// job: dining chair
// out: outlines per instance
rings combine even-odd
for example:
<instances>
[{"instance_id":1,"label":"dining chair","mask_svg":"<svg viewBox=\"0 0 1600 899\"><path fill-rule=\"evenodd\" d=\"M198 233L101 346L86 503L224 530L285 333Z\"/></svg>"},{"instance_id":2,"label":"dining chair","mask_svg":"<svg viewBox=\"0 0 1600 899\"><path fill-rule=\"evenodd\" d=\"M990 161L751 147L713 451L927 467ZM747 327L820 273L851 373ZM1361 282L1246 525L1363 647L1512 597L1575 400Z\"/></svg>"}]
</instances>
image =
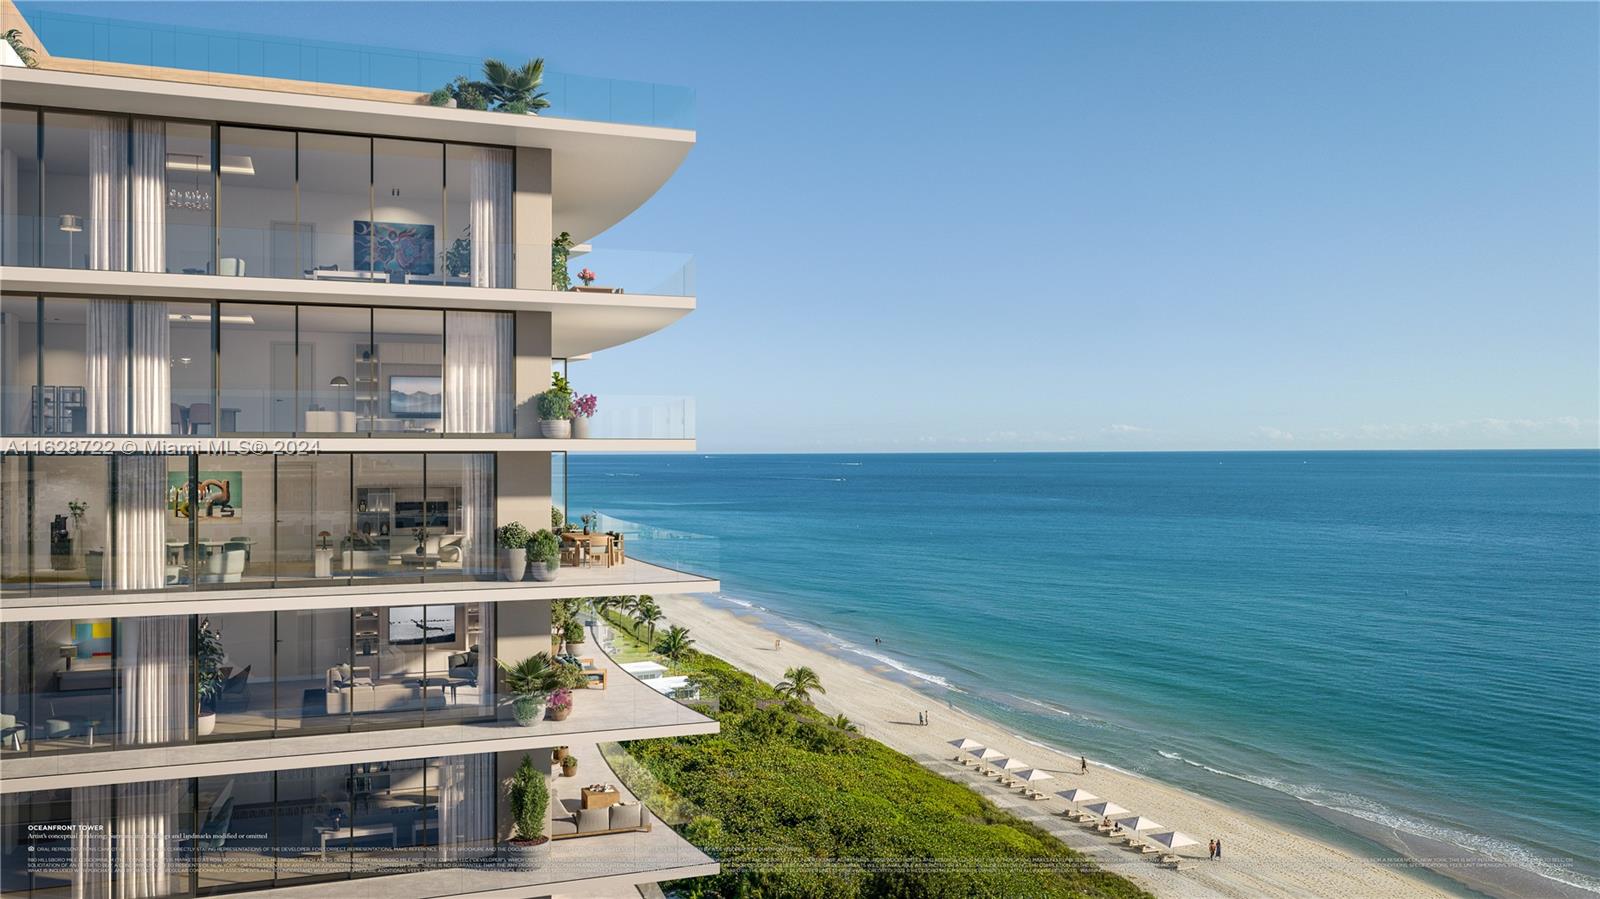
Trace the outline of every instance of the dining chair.
<instances>
[{"instance_id":1,"label":"dining chair","mask_svg":"<svg viewBox=\"0 0 1600 899\"><path fill-rule=\"evenodd\" d=\"M605 561L605 567L610 567L610 549L608 540L590 541L586 546L586 559L591 568L596 561Z\"/></svg>"}]
</instances>

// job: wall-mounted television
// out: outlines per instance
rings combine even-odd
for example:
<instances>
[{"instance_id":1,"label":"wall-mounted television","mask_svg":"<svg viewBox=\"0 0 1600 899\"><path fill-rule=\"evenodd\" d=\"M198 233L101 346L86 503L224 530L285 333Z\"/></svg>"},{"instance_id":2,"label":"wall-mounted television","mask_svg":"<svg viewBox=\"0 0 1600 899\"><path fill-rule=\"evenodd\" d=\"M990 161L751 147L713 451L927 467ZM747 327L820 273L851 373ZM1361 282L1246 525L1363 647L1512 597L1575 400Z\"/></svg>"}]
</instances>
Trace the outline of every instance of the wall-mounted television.
<instances>
[{"instance_id":1,"label":"wall-mounted television","mask_svg":"<svg viewBox=\"0 0 1600 899\"><path fill-rule=\"evenodd\" d=\"M442 417L442 382L440 376L391 375L389 379L388 404L390 417L399 418L412 418L435 419Z\"/></svg>"},{"instance_id":2,"label":"wall-mounted television","mask_svg":"<svg viewBox=\"0 0 1600 899\"><path fill-rule=\"evenodd\" d=\"M387 642L391 645L415 645L452 644L458 641L456 607L452 605L392 607L388 608L388 627Z\"/></svg>"}]
</instances>

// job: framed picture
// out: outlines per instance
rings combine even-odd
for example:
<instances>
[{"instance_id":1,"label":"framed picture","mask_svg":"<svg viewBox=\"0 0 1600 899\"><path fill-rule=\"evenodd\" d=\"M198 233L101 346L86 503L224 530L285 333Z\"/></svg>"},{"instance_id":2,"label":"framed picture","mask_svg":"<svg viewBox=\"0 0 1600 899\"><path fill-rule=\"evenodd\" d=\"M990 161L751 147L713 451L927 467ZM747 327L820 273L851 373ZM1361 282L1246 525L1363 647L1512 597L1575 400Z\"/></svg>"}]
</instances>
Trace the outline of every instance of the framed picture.
<instances>
[{"instance_id":1,"label":"framed picture","mask_svg":"<svg viewBox=\"0 0 1600 899\"><path fill-rule=\"evenodd\" d=\"M430 275L434 272L435 264L434 253L435 241L433 225L355 220L353 224L355 266L357 270L383 271L392 274Z\"/></svg>"}]
</instances>

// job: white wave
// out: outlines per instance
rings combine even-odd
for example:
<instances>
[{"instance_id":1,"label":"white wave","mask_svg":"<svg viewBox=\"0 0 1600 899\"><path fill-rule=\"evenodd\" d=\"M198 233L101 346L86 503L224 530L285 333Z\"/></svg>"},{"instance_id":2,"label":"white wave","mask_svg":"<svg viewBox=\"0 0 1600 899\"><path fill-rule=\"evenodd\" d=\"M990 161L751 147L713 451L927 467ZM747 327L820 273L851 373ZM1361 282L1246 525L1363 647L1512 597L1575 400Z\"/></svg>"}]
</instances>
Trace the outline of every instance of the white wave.
<instances>
[{"instance_id":1,"label":"white wave","mask_svg":"<svg viewBox=\"0 0 1600 899\"><path fill-rule=\"evenodd\" d=\"M717 599L749 609L759 609L760 607L751 602L724 594L717 594Z\"/></svg>"},{"instance_id":2,"label":"white wave","mask_svg":"<svg viewBox=\"0 0 1600 899\"><path fill-rule=\"evenodd\" d=\"M1246 782L1293 797L1308 804L1344 814L1393 830L1453 845L1566 885L1592 891L1600 890L1600 880L1568 869L1509 841L1420 820L1367 797L1314 785L1295 785L1274 778L1228 771L1163 750L1157 750L1158 755L1221 776Z\"/></svg>"},{"instance_id":3,"label":"white wave","mask_svg":"<svg viewBox=\"0 0 1600 899\"><path fill-rule=\"evenodd\" d=\"M952 692L964 693L967 692L955 686L944 677L922 671L888 655L866 649L827 632L822 633L840 648L854 653L888 666L902 673Z\"/></svg>"}]
</instances>

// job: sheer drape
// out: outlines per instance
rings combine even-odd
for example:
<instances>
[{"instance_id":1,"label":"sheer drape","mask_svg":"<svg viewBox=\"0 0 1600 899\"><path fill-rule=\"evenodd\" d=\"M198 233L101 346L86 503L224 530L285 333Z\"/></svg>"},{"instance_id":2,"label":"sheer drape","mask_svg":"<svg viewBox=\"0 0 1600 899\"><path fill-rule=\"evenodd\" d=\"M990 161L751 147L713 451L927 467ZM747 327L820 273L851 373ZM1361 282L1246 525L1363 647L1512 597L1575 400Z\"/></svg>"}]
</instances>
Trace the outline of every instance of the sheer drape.
<instances>
[{"instance_id":1,"label":"sheer drape","mask_svg":"<svg viewBox=\"0 0 1600 899\"><path fill-rule=\"evenodd\" d=\"M495 562L495 455L491 453L475 453L465 455L462 487L463 571L470 578L493 578Z\"/></svg>"},{"instance_id":2,"label":"sheer drape","mask_svg":"<svg viewBox=\"0 0 1600 899\"><path fill-rule=\"evenodd\" d=\"M170 323L167 303L156 301L137 301L131 303L131 325L132 337L130 353L131 407L130 433L147 434L165 434L171 431L171 374Z\"/></svg>"},{"instance_id":3,"label":"sheer drape","mask_svg":"<svg viewBox=\"0 0 1600 899\"><path fill-rule=\"evenodd\" d=\"M508 313L457 311L446 311L445 318L444 428L446 433L503 433L512 430L511 381L513 353L513 317Z\"/></svg>"},{"instance_id":4,"label":"sheer drape","mask_svg":"<svg viewBox=\"0 0 1600 899\"><path fill-rule=\"evenodd\" d=\"M85 377L86 429L89 434L118 434L127 432L128 392L127 388L129 328L127 301L117 300L93 299L88 301L86 312Z\"/></svg>"},{"instance_id":5,"label":"sheer drape","mask_svg":"<svg viewBox=\"0 0 1600 899\"><path fill-rule=\"evenodd\" d=\"M164 586L165 560L165 512L166 459L155 456L124 456L114 459L113 508L110 533L116 537L110 562L111 574L105 581L106 588L119 591L159 589Z\"/></svg>"},{"instance_id":6,"label":"sheer drape","mask_svg":"<svg viewBox=\"0 0 1600 899\"><path fill-rule=\"evenodd\" d=\"M72 865L72 899L111 899L112 881L110 870L112 834L112 786L75 787L71 791L71 823L76 826L71 835Z\"/></svg>"},{"instance_id":7,"label":"sheer drape","mask_svg":"<svg viewBox=\"0 0 1600 899\"><path fill-rule=\"evenodd\" d=\"M436 760L437 782L437 805L439 824L438 858L442 861L465 861L493 850L496 796L493 753L441 757Z\"/></svg>"},{"instance_id":8,"label":"sheer drape","mask_svg":"<svg viewBox=\"0 0 1600 899\"><path fill-rule=\"evenodd\" d=\"M512 287L511 275L513 154L511 150L498 148L476 148L472 158L470 206L471 248L471 285L477 287Z\"/></svg>"},{"instance_id":9,"label":"sheer drape","mask_svg":"<svg viewBox=\"0 0 1600 899\"><path fill-rule=\"evenodd\" d=\"M117 631L119 723L122 743L131 744L155 744L182 741L188 739L191 702L189 669L191 640L190 620L186 615L119 619Z\"/></svg>"},{"instance_id":10,"label":"sheer drape","mask_svg":"<svg viewBox=\"0 0 1600 899\"><path fill-rule=\"evenodd\" d=\"M129 197L131 255L129 269L138 272L165 272L166 200L166 123L158 120L134 119L131 127Z\"/></svg>"},{"instance_id":11,"label":"sheer drape","mask_svg":"<svg viewBox=\"0 0 1600 899\"><path fill-rule=\"evenodd\" d=\"M86 432L93 434L165 434L171 430L170 325L167 302L93 299L87 303L85 337Z\"/></svg>"},{"instance_id":12,"label":"sheer drape","mask_svg":"<svg viewBox=\"0 0 1600 899\"><path fill-rule=\"evenodd\" d=\"M88 181L90 193L90 217L87 223L89 250L89 268L97 270L124 270L127 245L126 209L128 164L127 120L121 117L94 116L89 131Z\"/></svg>"},{"instance_id":13,"label":"sheer drape","mask_svg":"<svg viewBox=\"0 0 1600 899\"><path fill-rule=\"evenodd\" d=\"M169 780L118 785L117 789L116 852L115 899L142 899L168 896L179 884L179 861L176 842L179 832L181 806L184 798L184 782Z\"/></svg>"}]
</instances>

